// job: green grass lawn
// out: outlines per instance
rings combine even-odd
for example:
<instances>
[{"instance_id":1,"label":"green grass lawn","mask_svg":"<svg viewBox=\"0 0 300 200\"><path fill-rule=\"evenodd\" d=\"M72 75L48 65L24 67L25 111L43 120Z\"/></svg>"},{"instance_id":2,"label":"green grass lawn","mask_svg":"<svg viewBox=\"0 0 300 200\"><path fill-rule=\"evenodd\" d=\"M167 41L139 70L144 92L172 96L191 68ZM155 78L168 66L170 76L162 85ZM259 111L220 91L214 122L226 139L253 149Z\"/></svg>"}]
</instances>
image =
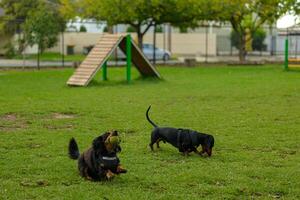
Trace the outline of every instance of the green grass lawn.
<instances>
[{"instance_id":1,"label":"green grass lawn","mask_svg":"<svg viewBox=\"0 0 300 200\"><path fill-rule=\"evenodd\" d=\"M125 68L109 68L108 75L111 80L107 82L102 82L100 73L88 88L70 87L64 85L72 73L73 69L30 71L0 71L0 198L6 199L164 199L288 199L300 199L300 72L283 72L281 66L267 66L265 67L204 67L198 68L160 67L159 71L165 79L161 81L139 79L137 71L133 71L133 82L129 85L125 83ZM124 167L128 168L128 173L117 177L109 182L94 182L86 181L78 175L77 162L67 157L67 146L70 138L75 136L81 151L89 147L93 139L105 131L117 128L121 133L123 150L119 156ZM215 135L215 147L211 158L203 158L193 154L186 158L169 144L161 144L161 149L152 153L148 146L152 127L145 119L145 111L150 104L153 106L149 116L159 125L188 128Z\"/></svg>"},{"instance_id":2,"label":"green grass lawn","mask_svg":"<svg viewBox=\"0 0 300 200\"><path fill-rule=\"evenodd\" d=\"M56 53L46 52L40 55L40 60L43 61L61 61L62 59L62 55L60 53ZM65 55L64 58L65 61L82 61L86 56L87 55L79 54L76 54L72 55ZM30 54L25 56L25 59L30 60L37 60L37 54ZM13 58L15 59L23 59L23 57L22 55L18 55Z\"/></svg>"}]
</instances>

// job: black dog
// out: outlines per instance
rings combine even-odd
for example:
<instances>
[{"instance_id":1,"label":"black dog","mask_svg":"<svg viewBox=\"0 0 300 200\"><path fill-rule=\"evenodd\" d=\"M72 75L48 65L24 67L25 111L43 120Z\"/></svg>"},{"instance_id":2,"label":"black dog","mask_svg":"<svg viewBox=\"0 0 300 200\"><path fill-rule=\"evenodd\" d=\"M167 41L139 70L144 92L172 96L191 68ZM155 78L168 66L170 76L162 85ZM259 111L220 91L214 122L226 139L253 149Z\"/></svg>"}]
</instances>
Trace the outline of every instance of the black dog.
<instances>
[{"instance_id":1,"label":"black dog","mask_svg":"<svg viewBox=\"0 0 300 200\"><path fill-rule=\"evenodd\" d=\"M186 155L193 151L194 152L200 155L207 152L208 156L212 156L212 149L214 145L214 138L213 136L208 134L200 133L199 132L187 129L181 129L166 127L158 127L149 117L148 113L151 107L150 105L146 113L146 117L150 124L151 124L155 127L154 128L151 135L151 141L149 145L152 151L153 151L153 144L155 143L157 144L157 148L159 148L159 143L160 141L167 142L174 146L174 147L178 148L178 150ZM197 149L200 144L202 146L202 150L199 152Z\"/></svg>"},{"instance_id":2,"label":"black dog","mask_svg":"<svg viewBox=\"0 0 300 200\"><path fill-rule=\"evenodd\" d=\"M80 155L79 151L78 146L74 138L71 139L69 143L69 156L71 159L78 160L78 168L81 176L94 181L108 180L114 177L115 174L125 173L128 171L121 167L119 158L117 157L117 153L121 151L121 147L119 145L119 139L117 130L111 132L107 132L93 140L92 147L87 150Z\"/></svg>"}]
</instances>

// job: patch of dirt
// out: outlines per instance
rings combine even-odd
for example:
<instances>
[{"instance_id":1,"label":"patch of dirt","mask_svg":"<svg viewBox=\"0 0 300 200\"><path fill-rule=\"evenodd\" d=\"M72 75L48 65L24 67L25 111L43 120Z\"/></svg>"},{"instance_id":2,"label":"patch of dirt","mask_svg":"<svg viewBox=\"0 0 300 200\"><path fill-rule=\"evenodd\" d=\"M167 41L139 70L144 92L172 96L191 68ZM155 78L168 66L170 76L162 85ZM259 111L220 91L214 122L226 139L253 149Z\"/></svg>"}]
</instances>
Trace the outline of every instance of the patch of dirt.
<instances>
[{"instance_id":1,"label":"patch of dirt","mask_svg":"<svg viewBox=\"0 0 300 200\"><path fill-rule=\"evenodd\" d=\"M73 130L73 126L74 127L72 124L68 124L59 126L52 125L46 124L48 125L44 125L44 127L50 130L59 130L63 129L68 130Z\"/></svg>"},{"instance_id":2,"label":"patch of dirt","mask_svg":"<svg viewBox=\"0 0 300 200\"><path fill-rule=\"evenodd\" d=\"M42 145L34 143L31 143L27 145L28 148L33 149L40 148Z\"/></svg>"},{"instance_id":3,"label":"patch of dirt","mask_svg":"<svg viewBox=\"0 0 300 200\"><path fill-rule=\"evenodd\" d=\"M20 124L18 125L0 125L0 131L5 132L12 132L22 130L26 128L27 128L26 124Z\"/></svg>"},{"instance_id":4,"label":"patch of dirt","mask_svg":"<svg viewBox=\"0 0 300 200\"><path fill-rule=\"evenodd\" d=\"M27 124L26 121L16 114L14 113L5 113L7 114L0 115L0 131L6 132L10 132L25 129L23 128L27 128Z\"/></svg>"},{"instance_id":5,"label":"patch of dirt","mask_svg":"<svg viewBox=\"0 0 300 200\"><path fill-rule=\"evenodd\" d=\"M26 187L42 187L49 186L49 182L45 180L41 180L33 181L25 180L21 182L20 185Z\"/></svg>"},{"instance_id":6,"label":"patch of dirt","mask_svg":"<svg viewBox=\"0 0 300 200\"><path fill-rule=\"evenodd\" d=\"M13 113L7 113L5 114L0 116L0 120L8 121L13 122L17 120L17 115Z\"/></svg>"},{"instance_id":7,"label":"patch of dirt","mask_svg":"<svg viewBox=\"0 0 300 200\"><path fill-rule=\"evenodd\" d=\"M284 159L289 156L292 156L296 154L298 152L294 150L284 150L279 152L279 156Z\"/></svg>"},{"instance_id":8,"label":"patch of dirt","mask_svg":"<svg viewBox=\"0 0 300 200\"><path fill-rule=\"evenodd\" d=\"M270 196L274 199L279 199L283 197L285 195L284 192L276 192L272 194L269 194L269 196Z\"/></svg>"},{"instance_id":9,"label":"patch of dirt","mask_svg":"<svg viewBox=\"0 0 300 200\"><path fill-rule=\"evenodd\" d=\"M255 197L259 197L263 195L261 192L253 192L252 194L251 192L251 197L255 199Z\"/></svg>"},{"instance_id":10,"label":"patch of dirt","mask_svg":"<svg viewBox=\"0 0 300 200\"><path fill-rule=\"evenodd\" d=\"M118 131L120 135L124 135L123 134L128 136L133 135L138 132L136 131L138 130L132 129L119 129L116 131Z\"/></svg>"},{"instance_id":11,"label":"patch of dirt","mask_svg":"<svg viewBox=\"0 0 300 200\"><path fill-rule=\"evenodd\" d=\"M65 186L69 186L76 185L80 184L80 181L63 181L61 184Z\"/></svg>"},{"instance_id":12,"label":"patch of dirt","mask_svg":"<svg viewBox=\"0 0 300 200\"><path fill-rule=\"evenodd\" d=\"M53 118L56 119L72 119L76 117L76 115L72 113L53 113Z\"/></svg>"}]
</instances>

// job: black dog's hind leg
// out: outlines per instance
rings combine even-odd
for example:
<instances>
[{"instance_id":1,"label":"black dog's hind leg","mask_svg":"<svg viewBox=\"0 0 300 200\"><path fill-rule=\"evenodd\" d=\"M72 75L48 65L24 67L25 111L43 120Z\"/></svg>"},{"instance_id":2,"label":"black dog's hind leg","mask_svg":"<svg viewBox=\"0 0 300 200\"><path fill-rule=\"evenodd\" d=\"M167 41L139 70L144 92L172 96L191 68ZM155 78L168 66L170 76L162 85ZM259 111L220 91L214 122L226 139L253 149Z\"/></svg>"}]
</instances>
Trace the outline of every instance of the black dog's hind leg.
<instances>
[{"instance_id":1,"label":"black dog's hind leg","mask_svg":"<svg viewBox=\"0 0 300 200\"><path fill-rule=\"evenodd\" d=\"M89 174L88 171L88 167L84 160L83 156L79 156L81 157L78 159L78 167L80 175L81 176L89 180L93 180L92 179Z\"/></svg>"},{"instance_id":2,"label":"black dog's hind leg","mask_svg":"<svg viewBox=\"0 0 300 200\"><path fill-rule=\"evenodd\" d=\"M161 141L163 141L165 144L165 141L161 138L159 138L156 142L157 148L160 148L159 143Z\"/></svg>"},{"instance_id":3,"label":"black dog's hind leg","mask_svg":"<svg viewBox=\"0 0 300 200\"><path fill-rule=\"evenodd\" d=\"M154 143L156 143L159 149L159 144L158 144L160 139L161 139L158 133L157 129L156 129L152 131L151 137L151 141L149 145L152 151L155 149L153 147Z\"/></svg>"}]
</instances>

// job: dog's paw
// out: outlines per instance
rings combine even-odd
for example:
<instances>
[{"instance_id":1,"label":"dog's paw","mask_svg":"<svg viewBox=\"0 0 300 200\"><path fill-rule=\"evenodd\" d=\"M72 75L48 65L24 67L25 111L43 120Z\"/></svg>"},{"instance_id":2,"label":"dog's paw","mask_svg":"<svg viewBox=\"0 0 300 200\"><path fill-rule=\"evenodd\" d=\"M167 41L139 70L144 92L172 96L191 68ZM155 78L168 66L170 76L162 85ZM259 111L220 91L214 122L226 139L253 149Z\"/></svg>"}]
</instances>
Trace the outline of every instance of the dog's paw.
<instances>
[{"instance_id":1,"label":"dog's paw","mask_svg":"<svg viewBox=\"0 0 300 200\"><path fill-rule=\"evenodd\" d=\"M118 166L117 171L117 173L127 173L127 170L122 167L123 166Z\"/></svg>"},{"instance_id":2,"label":"dog's paw","mask_svg":"<svg viewBox=\"0 0 300 200\"><path fill-rule=\"evenodd\" d=\"M109 170L106 172L106 176L107 180L110 180L114 178L115 174L113 173Z\"/></svg>"}]
</instances>

